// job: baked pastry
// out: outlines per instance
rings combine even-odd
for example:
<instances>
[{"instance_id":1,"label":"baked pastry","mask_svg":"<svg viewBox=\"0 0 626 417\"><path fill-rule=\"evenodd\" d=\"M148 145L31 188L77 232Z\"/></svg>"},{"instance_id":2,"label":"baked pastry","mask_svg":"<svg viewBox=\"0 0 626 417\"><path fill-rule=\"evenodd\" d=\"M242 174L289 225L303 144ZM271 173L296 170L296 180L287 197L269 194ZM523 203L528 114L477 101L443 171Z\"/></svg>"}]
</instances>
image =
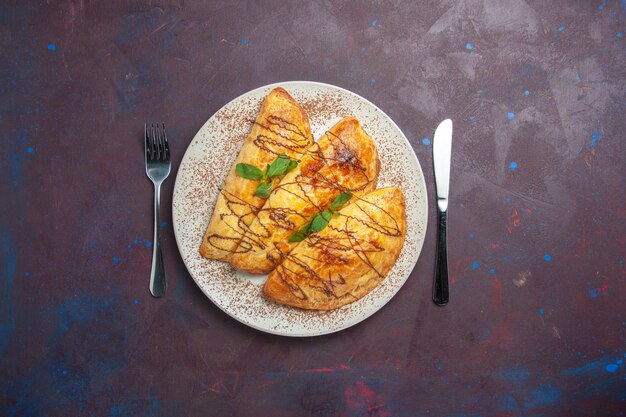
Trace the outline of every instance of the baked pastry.
<instances>
[{"instance_id":1,"label":"baked pastry","mask_svg":"<svg viewBox=\"0 0 626 417\"><path fill-rule=\"evenodd\" d=\"M298 160L303 156L306 150L313 142L308 117L304 109L281 87L273 89L262 103L256 120L228 175L218 198L210 221L200 247L200 255L208 259L226 260L236 250L245 227L253 221L265 200L254 195L260 181L247 179L238 175L236 171L237 164L244 163L263 169L283 153L290 158ZM276 186L280 181L276 180L272 185Z\"/></svg>"},{"instance_id":2,"label":"baked pastry","mask_svg":"<svg viewBox=\"0 0 626 417\"><path fill-rule=\"evenodd\" d=\"M404 243L406 229L404 196L400 188L390 187L376 190L360 198L356 198L340 211L339 215L332 218L327 227L317 233L310 234L287 255L284 260L269 276L263 288L264 295L276 302L305 309L328 310L335 309L359 299L366 295L382 281L389 272L397 260Z\"/></svg>"},{"instance_id":3,"label":"baked pastry","mask_svg":"<svg viewBox=\"0 0 626 417\"><path fill-rule=\"evenodd\" d=\"M314 215L327 209L340 193L352 193L356 197L367 193L376 187L380 165L375 144L354 116L349 116L342 119L314 144L309 149L296 168L285 176L278 187L274 190L243 235L240 245L228 261L236 268L258 274L269 273L297 243L290 242L290 238L308 223Z\"/></svg>"}]
</instances>

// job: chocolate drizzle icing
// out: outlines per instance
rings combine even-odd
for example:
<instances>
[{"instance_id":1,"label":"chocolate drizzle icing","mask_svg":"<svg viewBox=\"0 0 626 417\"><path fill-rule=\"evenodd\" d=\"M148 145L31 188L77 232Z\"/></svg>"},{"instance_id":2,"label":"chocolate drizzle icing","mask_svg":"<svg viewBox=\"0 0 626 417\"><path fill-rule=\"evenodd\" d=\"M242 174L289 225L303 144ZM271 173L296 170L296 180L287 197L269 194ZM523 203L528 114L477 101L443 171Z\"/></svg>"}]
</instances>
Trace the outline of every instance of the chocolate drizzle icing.
<instances>
[{"instance_id":1,"label":"chocolate drizzle icing","mask_svg":"<svg viewBox=\"0 0 626 417\"><path fill-rule=\"evenodd\" d=\"M331 223L328 227L334 232L309 235L301 244L316 249L317 257L304 255L300 258L293 252L284 255L285 261L276 268L275 272L279 278L286 286L294 297L303 300L307 299L306 293L292 277L304 278L306 286L332 298L359 298L350 293L339 295L335 292L336 286L345 284L345 279L340 273L332 277L330 268L321 269L328 274L323 275L317 272L310 266L312 262L327 265L346 265L350 263L350 258L356 256L372 273L371 279L381 279L385 276L375 268L369 257L369 254L386 251L375 239L376 234L394 237L401 237L402 233L398 221L386 210L373 202L361 198L351 206L358 208L358 214L353 215L339 214L341 221ZM357 236L355 222L375 233L362 232L358 233L361 237ZM378 222L374 217L381 218Z\"/></svg>"},{"instance_id":2,"label":"chocolate drizzle icing","mask_svg":"<svg viewBox=\"0 0 626 417\"><path fill-rule=\"evenodd\" d=\"M258 214L259 208L228 191L223 189L220 193L225 200L227 211L219 214L220 218L232 233L225 236L215 233L207 235L206 239L209 245L222 251L232 253L247 252L251 250L253 244L258 245L263 245L261 241L250 235L247 240L237 245L249 229L249 225ZM275 115L269 115L262 121L256 120L250 122L260 127L262 131L251 141L255 146L271 154L278 155L286 151L293 155L303 155L310 144L310 138L295 124ZM284 212L276 211L274 217L278 222L281 218L286 218ZM237 222L228 222L232 218ZM232 224L237 224L234 228Z\"/></svg>"},{"instance_id":3,"label":"chocolate drizzle icing","mask_svg":"<svg viewBox=\"0 0 626 417\"><path fill-rule=\"evenodd\" d=\"M236 250L237 255L249 252L264 252L271 265L279 263L293 245L287 243L289 237L299 229L316 213L324 210L341 191L356 193L375 183L377 173L368 171L366 164L359 158L360 152L354 148L354 144L348 142L340 136L328 130L325 138L310 146L305 153L309 157L301 164L299 174L290 180L283 180L272 193L285 192L307 203L302 211L296 211L287 207L276 207L265 205L258 213L257 221L243 228L242 244ZM277 235L276 229L281 229L285 232ZM375 151L371 157L376 158ZM321 141L327 142L320 146Z\"/></svg>"},{"instance_id":4,"label":"chocolate drizzle icing","mask_svg":"<svg viewBox=\"0 0 626 417\"><path fill-rule=\"evenodd\" d=\"M304 151L309 143L308 139L305 133L300 130L296 125L278 116L271 115L266 118L266 125L253 120L252 123L257 125L267 131L272 133L275 137L270 136L267 134L260 134L252 141L257 147L267 152L278 155L286 150L290 150L294 153L302 155ZM276 139L277 137L283 140Z\"/></svg>"},{"instance_id":5,"label":"chocolate drizzle icing","mask_svg":"<svg viewBox=\"0 0 626 417\"><path fill-rule=\"evenodd\" d=\"M310 156L309 162L301 168L301 173L290 182L281 182L273 191L281 190L306 201L311 208L306 212L301 213L287 207L265 207L259 209L222 190L229 212L222 214L222 218L231 217L237 218L237 229L230 227L235 236L227 238L229 243L240 240L240 245L234 249L219 243L225 238L215 235L207 236L208 243L216 248L238 254L257 250L265 252L268 248L265 241L271 238L271 229L279 228L293 233L316 212L324 210L334 197L343 191L359 192L373 182L367 175L367 169L360 160L356 151L339 136L331 132L327 132L330 143L329 149L322 149L317 142L302 150L302 143L306 142L306 137L294 124L275 116L268 116L265 123L253 122L274 135L274 139L263 133L258 135L252 142L259 148L277 155L286 148L301 155L299 163L306 154ZM251 226L254 219L261 211L266 212L269 223L261 224L259 229L252 230ZM324 189L331 192L331 197L320 204L314 197L314 188L320 190ZM298 186L299 192L293 192L293 185ZM276 138L280 138L280 149ZM271 261L277 262L278 258Z\"/></svg>"}]
</instances>

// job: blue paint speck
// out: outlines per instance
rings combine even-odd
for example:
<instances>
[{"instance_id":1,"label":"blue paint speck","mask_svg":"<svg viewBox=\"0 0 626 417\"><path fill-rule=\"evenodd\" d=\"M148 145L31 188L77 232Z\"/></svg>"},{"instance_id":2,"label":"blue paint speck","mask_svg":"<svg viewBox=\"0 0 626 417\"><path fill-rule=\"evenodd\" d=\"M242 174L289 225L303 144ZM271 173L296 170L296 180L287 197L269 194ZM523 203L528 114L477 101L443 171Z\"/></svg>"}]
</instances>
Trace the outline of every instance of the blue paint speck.
<instances>
[{"instance_id":1,"label":"blue paint speck","mask_svg":"<svg viewBox=\"0 0 626 417\"><path fill-rule=\"evenodd\" d=\"M377 25L378 21L378 19L375 19L371 21L371 26L374 27Z\"/></svg>"},{"instance_id":2,"label":"blue paint speck","mask_svg":"<svg viewBox=\"0 0 626 417\"><path fill-rule=\"evenodd\" d=\"M120 258L115 257L112 259L114 264L118 264L120 262Z\"/></svg>"},{"instance_id":3,"label":"blue paint speck","mask_svg":"<svg viewBox=\"0 0 626 417\"><path fill-rule=\"evenodd\" d=\"M145 243L146 248L148 248L152 247L153 243L150 241L146 241L146 245Z\"/></svg>"},{"instance_id":4,"label":"blue paint speck","mask_svg":"<svg viewBox=\"0 0 626 417\"><path fill-rule=\"evenodd\" d=\"M131 247L130 243L128 246L127 244L127 248L130 249Z\"/></svg>"},{"instance_id":5,"label":"blue paint speck","mask_svg":"<svg viewBox=\"0 0 626 417\"><path fill-rule=\"evenodd\" d=\"M600 10L603 10L605 6L606 5L602 4L598 6L599 11Z\"/></svg>"},{"instance_id":6,"label":"blue paint speck","mask_svg":"<svg viewBox=\"0 0 626 417\"><path fill-rule=\"evenodd\" d=\"M550 262L552 258L550 254L544 254L543 258L545 262Z\"/></svg>"},{"instance_id":7,"label":"blue paint speck","mask_svg":"<svg viewBox=\"0 0 626 417\"><path fill-rule=\"evenodd\" d=\"M618 37L616 38L621 38L619 39L623 38L623 34L620 32L618 32L616 36Z\"/></svg>"},{"instance_id":8,"label":"blue paint speck","mask_svg":"<svg viewBox=\"0 0 626 417\"><path fill-rule=\"evenodd\" d=\"M544 310L545 309L541 308L540 307L539 312L540 315L544 315Z\"/></svg>"},{"instance_id":9,"label":"blue paint speck","mask_svg":"<svg viewBox=\"0 0 626 417\"><path fill-rule=\"evenodd\" d=\"M560 26L558 29L559 32L563 32L565 30L564 26Z\"/></svg>"},{"instance_id":10,"label":"blue paint speck","mask_svg":"<svg viewBox=\"0 0 626 417\"><path fill-rule=\"evenodd\" d=\"M576 75L575 79L577 80L575 81L580 81L581 79L579 75Z\"/></svg>"},{"instance_id":11,"label":"blue paint speck","mask_svg":"<svg viewBox=\"0 0 626 417\"><path fill-rule=\"evenodd\" d=\"M506 256L504 256L503 259L504 262L508 262L508 257Z\"/></svg>"},{"instance_id":12,"label":"blue paint speck","mask_svg":"<svg viewBox=\"0 0 626 417\"><path fill-rule=\"evenodd\" d=\"M362 53L366 51L366 48L364 47L362 47L361 50Z\"/></svg>"},{"instance_id":13,"label":"blue paint speck","mask_svg":"<svg viewBox=\"0 0 626 417\"><path fill-rule=\"evenodd\" d=\"M602 136L602 134L600 128L598 128L592 135L591 149L592 148L596 148L598 141Z\"/></svg>"},{"instance_id":14,"label":"blue paint speck","mask_svg":"<svg viewBox=\"0 0 626 417\"><path fill-rule=\"evenodd\" d=\"M140 240L136 239L132 242L136 245L140 243Z\"/></svg>"},{"instance_id":15,"label":"blue paint speck","mask_svg":"<svg viewBox=\"0 0 626 417\"><path fill-rule=\"evenodd\" d=\"M469 116L468 119L470 121L474 121L475 120L475 116Z\"/></svg>"},{"instance_id":16,"label":"blue paint speck","mask_svg":"<svg viewBox=\"0 0 626 417\"><path fill-rule=\"evenodd\" d=\"M475 237L475 236L472 232L470 235L469 233L469 238L472 239L476 238Z\"/></svg>"},{"instance_id":17,"label":"blue paint speck","mask_svg":"<svg viewBox=\"0 0 626 417\"><path fill-rule=\"evenodd\" d=\"M528 90L525 90L523 94L524 94L524 96L528 97L530 93Z\"/></svg>"},{"instance_id":18,"label":"blue paint speck","mask_svg":"<svg viewBox=\"0 0 626 417\"><path fill-rule=\"evenodd\" d=\"M48 49L48 50L52 51L56 51L56 47L54 43L49 43L47 47Z\"/></svg>"},{"instance_id":19,"label":"blue paint speck","mask_svg":"<svg viewBox=\"0 0 626 417\"><path fill-rule=\"evenodd\" d=\"M517 162L513 162L515 161L509 163L509 169L513 171L515 171L516 170L518 166Z\"/></svg>"},{"instance_id":20,"label":"blue paint speck","mask_svg":"<svg viewBox=\"0 0 626 417\"><path fill-rule=\"evenodd\" d=\"M598 371L605 370L609 372L613 372L606 368L614 369L610 365L615 365L615 370L617 370L617 364L612 363L616 358L609 358L605 356L595 361L589 362L580 367L572 369L568 369L561 372L562 374L567 375L584 375L594 373Z\"/></svg>"},{"instance_id":21,"label":"blue paint speck","mask_svg":"<svg viewBox=\"0 0 626 417\"><path fill-rule=\"evenodd\" d=\"M479 265L479 262L478 261L474 261L472 264L471 268L473 269L477 269Z\"/></svg>"},{"instance_id":22,"label":"blue paint speck","mask_svg":"<svg viewBox=\"0 0 626 417\"><path fill-rule=\"evenodd\" d=\"M422 141L423 144L426 145L430 145L431 143L430 139L428 138L423 138Z\"/></svg>"},{"instance_id":23,"label":"blue paint speck","mask_svg":"<svg viewBox=\"0 0 626 417\"><path fill-rule=\"evenodd\" d=\"M247 38L246 40L245 38L241 40L242 45L246 45L247 43Z\"/></svg>"},{"instance_id":24,"label":"blue paint speck","mask_svg":"<svg viewBox=\"0 0 626 417\"><path fill-rule=\"evenodd\" d=\"M466 49L471 51L472 49L473 51L473 45L469 42L467 42L466 45Z\"/></svg>"},{"instance_id":25,"label":"blue paint speck","mask_svg":"<svg viewBox=\"0 0 626 417\"><path fill-rule=\"evenodd\" d=\"M137 299L135 299L134 302L135 305L138 305L139 304L139 300Z\"/></svg>"},{"instance_id":26,"label":"blue paint speck","mask_svg":"<svg viewBox=\"0 0 626 417\"><path fill-rule=\"evenodd\" d=\"M508 112L507 114L507 118L510 120L514 120L515 118L515 113L513 112Z\"/></svg>"},{"instance_id":27,"label":"blue paint speck","mask_svg":"<svg viewBox=\"0 0 626 417\"><path fill-rule=\"evenodd\" d=\"M621 365L623 362L621 359L617 361L618 362L616 363Z\"/></svg>"},{"instance_id":28,"label":"blue paint speck","mask_svg":"<svg viewBox=\"0 0 626 417\"><path fill-rule=\"evenodd\" d=\"M589 296L593 298L595 298L597 297L599 293L598 290L594 289L590 289L588 292Z\"/></svg>"},{"instance_id":29,"label":"blue paint speck","mask_svg":"<svg viewBox=\"0 0 626 417\"><path fill-rule=\"evenodd\" d=\"M494 269L490 269L489 272L489 274L494 275L495 275L495 270Z\"/></svg>"},{"instance_id":30,"label":"blue paint speck","mask_svg":"<svg viewBox=\"0 0 626 417\"><path fill-rule=\"evenodd\" d=\"M167 227L168 223L166 222L162 222L161 225L161 227Z\"/></svg>"},{"instance_id":31,"label":"blue paint speck","mask_svg":"<svg viewBox=\"0 0 626 417\"><path fill-rule=\"evenodd\" d=\"M24 272L24 276L28 277L30 275L29 272L25 271L27 272Z\"/></svg>"},{"instance_id":32,"label":"blue paint speck","mask_svg":"<svg viewBox=\"0 0 626 417\"><path fill-rule=\"evenodd\" d=\"M33 148L31 147L29 147L25 150L29 153L33 153Z\"/></svg>"},{"instance_id":33,"label":"blue paint speck","mask_svg":"<svg viewBox=\"0 0 626 417\"><path fill-rule=\"evenodd\" d=\"M612 373L616 372L618 368L618 365L614 364L610 364L605 367L606 371Z\"/></svg>"},{"instance_id":34,"label":"blue paint speck","mask_svg":"<svg viewBox=\"0 0 626 417\"><path fill-rule=\"evenodd\" d=\"M127 213L127 214L131 215L129 214L132 214L132 210L128 210Z\"/></svg>"},{"instance_id":35,"label":"blue paint speck","mask_svg":"<svg viewBox=\"0 0 626 417\"><path fill-rule=\"evenodd\" d=\"M505 200L506 203L510 203L511 200L510 197L506 197Z\"/></svg>"},{"instance_id":36,"label":"blue paint speck","mask_svg":"<svg viewBox=\"0 0 626 417\"><path fill-rule=\"evenodd\" d=\"M373 78L370 82L372 86L376 84L376 80L374 79Z\"/></svg>"}]
</instances>

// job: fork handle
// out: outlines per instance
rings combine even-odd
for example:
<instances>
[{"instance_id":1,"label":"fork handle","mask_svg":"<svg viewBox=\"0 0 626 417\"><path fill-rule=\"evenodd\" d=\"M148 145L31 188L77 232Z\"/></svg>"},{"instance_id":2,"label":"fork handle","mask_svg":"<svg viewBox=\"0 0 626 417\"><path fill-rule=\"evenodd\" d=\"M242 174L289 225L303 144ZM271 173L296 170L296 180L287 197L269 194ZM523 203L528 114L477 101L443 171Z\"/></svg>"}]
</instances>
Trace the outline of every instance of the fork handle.
<instances>
[{"instance_id":1,"label":"fork handle","mask_svg":"<svg viewBox=\"0 0 626 417\"><path fill-rule=\"evenodd\" d=\"M155 183L154 204L154 238L152 262L150 280L150 292L155 297L161 297L166 294L167 282L165 268L162 254L161 245L160 216L160 193L161 183Z\"/></svg>"},{"instance_id":2,"label":"fork handle","mask_svg":"<svg viewBox=\"0 0 626 417\"><path fill-rule=\"evenodd\" d=\"M438 232L437 251L435 263L435 273L433 289L433 300L436 305L443 306L447 304L449 300L449 286L448 273L447 250L447 241L446 237L447 227L447 211L438 210Z\"/></svg>"}]
</instances>

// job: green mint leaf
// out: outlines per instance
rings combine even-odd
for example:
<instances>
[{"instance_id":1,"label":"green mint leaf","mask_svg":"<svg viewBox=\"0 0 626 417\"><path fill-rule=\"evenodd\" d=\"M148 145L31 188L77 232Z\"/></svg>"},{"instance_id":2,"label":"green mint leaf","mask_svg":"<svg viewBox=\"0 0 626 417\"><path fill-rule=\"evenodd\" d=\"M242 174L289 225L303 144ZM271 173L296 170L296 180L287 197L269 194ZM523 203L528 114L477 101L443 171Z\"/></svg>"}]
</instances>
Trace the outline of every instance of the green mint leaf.
<instances>
[{"instance_id":1,"label":"green mint leaf","mask_svg":"<svg viewBox=\"0 0 626 417\"><path fill-rule=\"evenodd\" d=\"M269 183L261 182L258 186L255 192L256 196L260 198L264 198L264 199L268 198L272 190L273 184L274 184L274 180L273 180Z\"/></svg>"},{"instance_id":2,"label":"green mint leaf","mask_svg":"<svg viewBox=\"0 0 626 417\"><path fill-rule=\"evenodd\" d=\"M259 180L263 178L263 172L258 168L252 165L243 163L238 163L236 166L236 171L238 175L244 178L252 180Z\"/></svg>"},{"instance_id":3,"label":"green mint leaf","mask_svg":"<svg viewBox=\"0 0 626 417\"><path fill-rule=\"evenodd\" d=\"M268 167L266 173L267 178L271 178L283 175L287 170L289 166L291 161L287 155L282 152Z\"/></svg>"},{"instance_id":4,"label":"green mint leaf","mask_svg":"<svg viewBox=\"0 0 626 417\"><path fill-rule=\"evenodd\" d=\"M292 235L289 240L290 243L295 243L300 242L304 240L307 234L301 231L298 231Z\"/></svg>"},{"instance_id":5,"label":"green mint leaf","mask_svg":"<svg viewBox=\"0 0 626 417\"><path fill-rule=\"evenodd\" d=\"M350 200L352 196L352 192L342 192L334 199L330 207L333 209L336 209L344 205Z\"/></svg>"},{"instance_id":6,"label":"green mint leaf","mask_svg":"<svg viewBox=\"0 0 626 417\"><path fill-rule=\"evenodd\" d=\"M332 217L332 215L329 211L325 211L315 215L312 220L310 230L313 232L318 232L324 229L328 224Z\"/></svg>"},{"instance_id":7,"label":"green mint leaf","mask_svg":"<svg viewBox=\"0 0 626 417\"><path fill-rule=\"evenodd\" d=\"M308 222L305 226L296 232L290 237L289 242L291 243L300 242L305 239L311 227L311 222Z\"/></svg>"},{"instance_id":8,"label":"green mint leaf","mask_svg":"<svg viewBox=\"0 0 626 417\"><path fill-rule=\"evenodd\" d=\"M289 164L287 168L286 173L290 172L298 166L298 162L295 160L290 160Z\"/></svg>"}]
</instances>

